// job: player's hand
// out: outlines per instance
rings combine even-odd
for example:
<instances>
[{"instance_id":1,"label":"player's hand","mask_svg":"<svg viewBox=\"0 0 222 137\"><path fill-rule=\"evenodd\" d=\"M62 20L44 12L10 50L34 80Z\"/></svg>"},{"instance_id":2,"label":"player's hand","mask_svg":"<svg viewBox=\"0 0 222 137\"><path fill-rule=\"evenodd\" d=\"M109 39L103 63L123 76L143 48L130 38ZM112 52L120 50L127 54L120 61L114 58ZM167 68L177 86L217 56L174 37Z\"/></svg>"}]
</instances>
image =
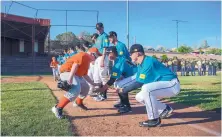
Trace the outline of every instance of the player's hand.
<instances>
[{"instance_id":1,"label":"player's hand","mask_svg":"<svg viewBox=\"0 0 222 137\"><path fill-rule=\"evenodd\" d=\"M71 85L72 85L73 81L73 78L69 78L67 81L68 84Z\"/></svg>"},{"instance_id":2,"label":"player's hand","mask_svg":"<svg viewBox=\"0 0 222 137\"><path fill-rule=\"evenodd\" d=\"M119 89L115 88L117 89L112 89L117 93L119 93Z\"/></svg>"},{"instance_id":3,"label":"player's hand","mask_svg":"<svg viewBox=\"0 0 222 137\"><path fill-rule=\"evenodd\" d=\"M102 61L100 65L100 67L104 67L104 61Z\"/></svg>"}]
</instances>

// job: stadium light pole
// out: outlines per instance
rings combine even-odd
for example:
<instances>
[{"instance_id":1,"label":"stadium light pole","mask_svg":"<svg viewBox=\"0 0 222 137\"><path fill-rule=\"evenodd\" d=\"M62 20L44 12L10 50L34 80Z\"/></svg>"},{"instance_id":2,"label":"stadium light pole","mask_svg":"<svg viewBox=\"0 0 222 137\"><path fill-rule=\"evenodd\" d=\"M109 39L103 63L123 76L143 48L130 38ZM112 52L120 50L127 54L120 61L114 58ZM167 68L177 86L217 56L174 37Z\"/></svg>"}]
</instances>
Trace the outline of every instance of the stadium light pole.
<instances>
[{"instance_id":1,"label":"stadium light pole","mask_svg":"<svg viewBox=\"0 0 222 137\"><path fill-rule=\"evenodd\" d=\"M177 49L178 47L178 24L181 22L187 22L189 21L176 20L171 20L176 22L177 32Z\"/></svg>"},{"instance_id":2,"label":"stadium light pole","mask_svg":"<svg viewBox=\"0 0 222 137\"><path fill-rule=\"evenodd\" d=\"M129 0L127 0L127 4L126 2L127 6L127 41L128 51L129 49Z\"/></svg>"}]
</instances>

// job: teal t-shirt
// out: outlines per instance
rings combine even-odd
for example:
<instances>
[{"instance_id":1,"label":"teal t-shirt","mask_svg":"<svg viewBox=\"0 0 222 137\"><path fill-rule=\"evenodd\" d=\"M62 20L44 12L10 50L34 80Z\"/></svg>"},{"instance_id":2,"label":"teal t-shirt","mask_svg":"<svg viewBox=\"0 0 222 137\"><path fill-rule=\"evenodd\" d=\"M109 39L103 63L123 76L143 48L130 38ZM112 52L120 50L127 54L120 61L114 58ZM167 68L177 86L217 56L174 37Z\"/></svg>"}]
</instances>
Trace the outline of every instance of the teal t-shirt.
<instances>
[{"instance_id":1,"label":"teal t-shirt","mask_svg":"<svg viewBox=\"0 0 222 137\"><path fill-rule=\"evenodd\" d=\"M103 33L99 35L97 39L95 45L94 43L94 47L96 47L99 51L100 53L104 53L103 52L104 47L108 47L109 45L108 35L104 32Z\"/></svg>"},{"instance_id":2,"label":"teal t-shirt","mask_svg":"<svg viewBox=\"0 0 222 137\"><path fill-rule=\"evenodd\" d=\"M140 82L145 84L158 81L169 81L175 78L177 78L177 76L164 65L156 59L152 57L146 56L145 56L143 61L142 64L138 65L138 70L136 78L136 81Z\"/></svg>"},{"instance_id":3,"label":"teal t-shirt","mask_svg":"<svg viewBox=\"0 0 222 137\"><path fill-rule=\"evenodd\" d=\"M116 46L119 58L120 57L124 57L130 61L131 61L130 55L128 50L127 49L126 45L123 43L119 41L118 41Z\"/></svg>"},{"instance_id":4,"label":"teal t-shirt","mask_svg":"<svg viewBox=\"0 0 222 137\"><path fill-rule=\"evenodd\" d=\"M132 65L129 63L127 61L124 57L117 57L114 62L114 64L112 68L111 74L111 78L116 78L116 79L121 77L121 76L125 77L129 77L133 75L137 72L137 66L133 65Z\"/></svg>"}]
</instances>

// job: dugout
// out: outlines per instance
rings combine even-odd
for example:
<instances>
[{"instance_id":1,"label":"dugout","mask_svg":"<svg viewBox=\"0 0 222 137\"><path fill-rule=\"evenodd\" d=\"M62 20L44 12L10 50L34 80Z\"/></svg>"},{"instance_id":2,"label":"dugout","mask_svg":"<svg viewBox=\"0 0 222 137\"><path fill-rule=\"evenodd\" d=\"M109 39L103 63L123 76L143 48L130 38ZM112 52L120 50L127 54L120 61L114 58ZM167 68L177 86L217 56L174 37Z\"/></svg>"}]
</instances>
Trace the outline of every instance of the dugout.
<instances>
[{"instance_id":1,"label":"dugout","mask_svg":"<svg viewBox=\"0 0 222 137\"><path fill-rule=\"evenodd\" d=\"M44 54L44 43L48 33L49 33L50 29L50 20L48 19L32 18L21 16L9 14L1 13L1 55L4 56L32 56L33 51L35 56L38 56Z\"/></svg>"}]
</instances>

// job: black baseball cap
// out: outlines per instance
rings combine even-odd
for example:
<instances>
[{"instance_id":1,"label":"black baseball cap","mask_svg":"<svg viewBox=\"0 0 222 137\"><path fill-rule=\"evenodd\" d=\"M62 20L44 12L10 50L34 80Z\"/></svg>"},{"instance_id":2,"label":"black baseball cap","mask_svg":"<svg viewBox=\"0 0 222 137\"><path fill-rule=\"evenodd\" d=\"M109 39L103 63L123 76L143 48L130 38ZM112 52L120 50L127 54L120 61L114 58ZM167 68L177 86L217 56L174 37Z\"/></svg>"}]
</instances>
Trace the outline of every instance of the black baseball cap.
<instances>
[{"instance_id":1,"label":"black baseball cap","mask_svg":"<svg viewBox=\"0 0 222 137\"><path fill-rule=\"evenodd\" d=\"M104 28L103 23L100 22L96 24L96 28L94 29L99 29Z\"/></svg>"},{"instance_id":2,"label":"black baseball cap","mask_svg":"<svg viewBox=\"0 0 222 137\"><path fill-rule=\"evenodd\" d=\"M115 46L111 46L106 48L106 53L109 53L107 54L112 53L113 53L117 55L118 55L118 54L117 50Z\"/></svg>"},{"instance_id":3,"label":"black baseball cap","mask_svg":"<svg viewBox=\"0 0 222 137\"><path fill-rule=\"evenodd\" d=\"M139 52L144 53L144 49L142 45L140 44L135 44L131 46L130 50L130 54L134 53L135 52Z\"/></svg>"},{"instance_id":4,"label":"black baseball cap","mask_svg":"<svg viewBox=\"0 0 222 137\"><path fill-rule=\"evenodd\" d=\"M115 37L113 36L117 37L117 33L113 31L110 31L109 33L109 37Z\"/></svg>"},{"instance_id":5,"label":"black baseball cap","mask_svg":"<svg viewBox=\"0 0 222 137\"><path fill-rule=\"evenodd\" d=\"M95 37L97 39L99 35L96 33L94 33L91 37L91 38Z\"/></svg>"}]
</instances>

